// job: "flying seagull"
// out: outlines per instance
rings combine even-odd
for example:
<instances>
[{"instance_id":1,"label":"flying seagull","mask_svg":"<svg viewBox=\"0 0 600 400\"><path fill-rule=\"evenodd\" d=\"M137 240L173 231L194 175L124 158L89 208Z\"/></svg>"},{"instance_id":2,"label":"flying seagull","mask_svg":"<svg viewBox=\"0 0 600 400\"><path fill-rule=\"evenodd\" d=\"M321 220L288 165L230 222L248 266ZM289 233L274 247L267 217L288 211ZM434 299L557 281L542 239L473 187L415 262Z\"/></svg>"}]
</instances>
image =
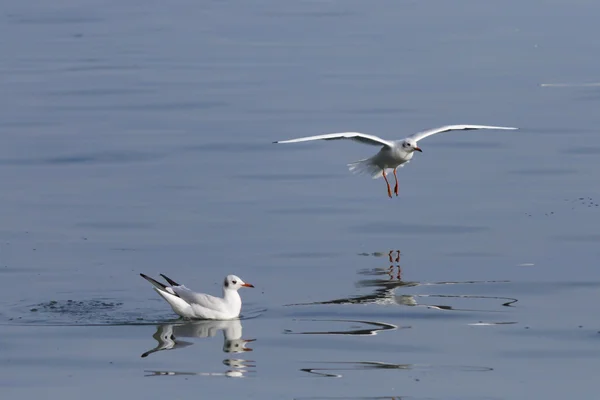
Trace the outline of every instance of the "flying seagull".
<instances>
[{"instance_id":1,"label":"flying seagull","mask_svg":"<svg viewBox=\"0 0 600 400\"><path fill-rule=\"evenodd\" d=\"M395 179L394 193L398 196L398 181L396 173L396 169L411 160L415 151L423 152L418 145L418 141L432 135L444 132L456 130L476 130L481 129L514 130L519 129L512 127L491 126L479 125L449 125L424 131L417 133L400 140L391 141L372 135L356 132L352 132L334 133L272 142L275 143L294 143L318 140L333 140L348 139L363 143L382 147L378 153L371 157L348 164L349 170L354 173L366 173L372 176L373 179L384 177L387 187L388 196L392 199L392 191L388 180L386 176L387 170L392 169Z\"/></svg>"}]
</instances>

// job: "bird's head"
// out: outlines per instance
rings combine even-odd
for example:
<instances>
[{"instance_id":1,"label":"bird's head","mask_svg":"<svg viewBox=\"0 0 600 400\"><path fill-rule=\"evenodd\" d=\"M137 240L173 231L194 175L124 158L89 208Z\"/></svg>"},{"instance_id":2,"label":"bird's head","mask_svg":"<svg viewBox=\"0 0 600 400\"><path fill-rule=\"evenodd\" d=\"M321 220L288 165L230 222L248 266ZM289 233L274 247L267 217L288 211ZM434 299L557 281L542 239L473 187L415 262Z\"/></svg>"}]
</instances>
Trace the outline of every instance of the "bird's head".
<instances>
[{"instance_id":1,"label":"bird's head","mask_svg":"<svg viewBox=\"0 0 600 400\"><path fill-rule=\"evenodd\" d=\"M237 290L241 288L242 287L249 287L253 288L254 286L252 284L246 283L236 275L228 275L225 279L223 285L223 286L225 290Z\"/></svg>"},{"instance_id":2,"label":"bird's head","mask_svg":"<svg viewBox=\"0 0 600 400\"><path fill-rule=\"evenodd\" d=\"M422 152L422 151L418 146L416 141L412 139L405 139L402 143L402 149L407 152L411 153L415 151L417 151Z\"/></svg>"},{"instance_id":3,"label":"bird's head","mask_svg":"<svg viewBox=\"0 0 600 400\"><path fill-rule=\"evenodd\" d=\"M234 353L249 352L254 350L251 348L247 348L246 345L251 342L255 341L255 339L232 339L228 340L224 340L223 351L229 353Z\"/></svg>"}]
</instances>

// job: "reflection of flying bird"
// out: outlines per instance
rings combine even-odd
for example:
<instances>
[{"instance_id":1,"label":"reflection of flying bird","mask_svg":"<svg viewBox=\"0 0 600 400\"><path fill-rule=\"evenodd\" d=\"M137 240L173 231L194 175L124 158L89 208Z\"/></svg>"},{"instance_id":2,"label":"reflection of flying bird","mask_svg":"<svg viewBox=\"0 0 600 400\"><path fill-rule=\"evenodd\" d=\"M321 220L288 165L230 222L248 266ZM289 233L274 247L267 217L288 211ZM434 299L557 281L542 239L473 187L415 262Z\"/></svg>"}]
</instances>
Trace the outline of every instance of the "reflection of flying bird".
<instances>
[{"instance_id":1,"label":"reflection of flying bird","mask_svg":"<svg viewBox=\"0 0 600 400\"><path fill-rule=\"evenodd\" d=\"M165 285L143 274L139 274L145 279L149 281L154 287L155 291L169 303L175 313L185 318L219 320L225 320L237 318L240 314L242 303L238 290L242 287L255 287L245 282L235 275L228 275L225 279L223 285L223 297L221 298L212 296L207 294L197 293L161 274L170 286Z\"/></svg>"},{"instance_id":2,"label":"reflection of flying bird","mask_svg":"<svg viewBox=\"0 0 600 400\"><path fill-rule=\"evenodd\" d=\"M153 336L158 342L157 347L143 354L142 357L145 357L152 353L163 350L170 350L185 347L191 345L191 343L178 340L178 338L184 337L191 338L204 338L216 336L219 331L223 331L223 352L230 353L238 353L252 351L252 349L246 347L247 343L253 342L256 339L247 340L242 338L242 325L240 320L234 319L235 320L221 321L210 320L198 321L193 321L182 323L176 323L162 324L157 326L157 331Z\"/></svg>"},{"instance_id":3,"label":"reflection of flying bird","mask_svg":"<svg viewBox=\"0 0 600 400\"><path fill-rule=\"evenodd\" d=\"M358 286L376 286L377 288L373 293L365 295L331 300L307 303L291 304L287 306L296 305L336 304L379 304L383 305L394 304L410 306L414 306L418 305L414 295L395 295L395 288L417 286L418 282L412 282L396 280L381 280L375 279L373 280L362 280L358 282ZM381 272L385 273L386 269Z\"/></svg>"},{"instance_id":4,"label":"reflection of flying bird","mask_svg":"<svg viewBox=\"0 0 600 400\"><path fill-rule=\"evenodd\" d=\"M417 294L413 295L403 294L396 294L396 289L420 286L455 285L498 283L503 283L507 281L480 281L444 282L424 283L394 280L372 279L362 279L357 282L357 286L375 288L373 293L365 295L317 302L296 304L289 304L293 305L341 304L366 304L395 305L425 307L431 309L450 311L483 311L479 309L459 308L454 305L432 304L423 304L418 302L417 299L427 298L456 299L479 299L500 300L504 301L501 306L510 307L519 300L513 298L494 296L485 296L462 294L447 295L441 294ZM385 275L389 273L389 269L378 268L371 270L365 270L359 273L365 275Z\"/></svg>"},{"instance_id":5,"label":"reflection of flying bird","mask_svg":"<svg viewBox=\"0 0 600 400\"><path fill-rule=\"evenodd\" d=\"M411 160L415 151L422 151L418 145L418 141L434 134L450 131L457 130L497 129L502 130L514 130L518 128L506 127L478 125L450 125L432 129L417 133L400 140L393 141L385 140L376 136L357 132L334 133L293 139L273 142L276 143L293 143L318 140L333 140L348 139L371 145L382 146L379 152L374 156L348 164L350 171L357 173L365 173L372 176L373 180L383 176L386 182L388 195L391 199L392 195L391 188L386 176L386 170L392 169L395 179L395 184L394 193L398 196L398 181L396 173L396 169Z\"/></svg>"}]
</instances>

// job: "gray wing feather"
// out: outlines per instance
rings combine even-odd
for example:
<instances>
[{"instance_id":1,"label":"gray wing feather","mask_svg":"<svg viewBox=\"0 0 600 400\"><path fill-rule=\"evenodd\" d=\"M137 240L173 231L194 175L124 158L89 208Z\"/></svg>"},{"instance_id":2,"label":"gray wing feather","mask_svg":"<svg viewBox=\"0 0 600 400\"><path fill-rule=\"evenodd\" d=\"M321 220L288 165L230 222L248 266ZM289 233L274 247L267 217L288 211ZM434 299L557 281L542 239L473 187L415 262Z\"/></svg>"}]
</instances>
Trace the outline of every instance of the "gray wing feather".
<instances>
[{"instance_id":1,"label":"gray wing feather","mask_svg":"<svg viewBox=\"0 0 600 400\"><path fill-rule=\"evenodd\" d=\"M170 287L179 297L191 304L197 304L203 307L208 308L214 310L220 310L224 302L223 299L206 294L197 293L189 289L183 285Z\"/></svg>"}]
</instances>

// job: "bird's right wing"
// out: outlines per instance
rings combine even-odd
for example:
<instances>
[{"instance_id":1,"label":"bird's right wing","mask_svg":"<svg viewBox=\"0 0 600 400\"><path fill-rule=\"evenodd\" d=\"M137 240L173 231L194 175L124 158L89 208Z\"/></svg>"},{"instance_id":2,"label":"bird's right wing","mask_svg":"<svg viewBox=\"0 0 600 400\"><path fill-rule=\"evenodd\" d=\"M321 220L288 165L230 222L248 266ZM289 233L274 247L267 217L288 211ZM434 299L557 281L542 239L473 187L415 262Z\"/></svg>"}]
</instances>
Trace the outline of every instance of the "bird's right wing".
<instances>
[{"instance_id":1,"label":"bird's right wing","mask_svg":"<svg viewBox=\"0 0 600 400\"><path fill-rule=\"evenodd\" d=\"M370 135L357 132L345 132L341 133L334 133L314 136L304 137L294 139L278 141L272 143L294 143L318 140L337 140L348 139L356 141L362 143L372 145L389 147L393 147L393 142L385 140L373 135Z\"/></svg>"}]
</instances>

